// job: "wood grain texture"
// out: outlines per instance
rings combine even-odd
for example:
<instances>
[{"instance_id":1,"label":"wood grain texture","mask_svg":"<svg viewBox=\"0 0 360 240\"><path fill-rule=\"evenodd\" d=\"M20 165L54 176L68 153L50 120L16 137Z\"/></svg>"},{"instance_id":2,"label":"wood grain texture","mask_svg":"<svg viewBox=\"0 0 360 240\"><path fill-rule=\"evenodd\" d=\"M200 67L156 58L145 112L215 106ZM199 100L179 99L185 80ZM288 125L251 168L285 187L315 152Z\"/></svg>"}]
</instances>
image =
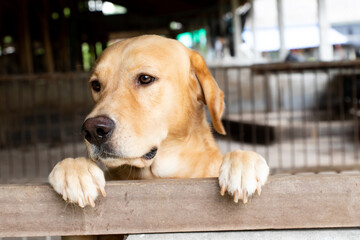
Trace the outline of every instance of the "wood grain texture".
<instances>
[{"instance_id":1,"label":"wood grain texture","mask_svg":"<svg viewBox=\"0 0 360 240\"><path fill-rule=\"evenodd\" d=\"M67 204L47 185L0 185L0 237L23 236L93 235L104 234L171 232L240 230L257 229L325 228L338 227L360 227L360 174L348 175L335 174L333 175L298 175L272 176L264 188L261 196L254 196L247 205L233 203L230 196L220 197L217 179L192 179L108 182L106 187L107 197L97 200L95 208L87 207L83 209L74 205Z\"/></svg>"}]
</instances>

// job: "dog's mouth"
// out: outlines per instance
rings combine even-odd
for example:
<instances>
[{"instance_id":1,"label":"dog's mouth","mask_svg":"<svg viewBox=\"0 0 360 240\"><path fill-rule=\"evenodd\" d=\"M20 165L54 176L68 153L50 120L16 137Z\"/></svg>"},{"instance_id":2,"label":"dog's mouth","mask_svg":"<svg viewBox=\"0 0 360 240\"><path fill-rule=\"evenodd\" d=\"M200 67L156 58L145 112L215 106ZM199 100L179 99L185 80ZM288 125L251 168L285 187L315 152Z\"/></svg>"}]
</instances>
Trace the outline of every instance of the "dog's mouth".
<instances>
[{"instance_id":1,"label":"dog's mouth","mask_svg":"<svg viewBox=\"0 0 360 240\"><path fill-rule=\"evenodd\" d=\"M149 160L153 159L156 155L158 149L159 148L155 147L153 148L147 153L140 158L142 158L146 160Z\"/></svg>"},{"instance_id":2,"label":"dog's mouth","mask_svg":"<svg viewBox=\"0 0 360 240\"><path fill-rule=\"evenodd\" d=\"M97 158L105 159L109 158L114 159L120 159L127 160L138 159L151 160L156 156L158 149L157 147L153 147L150 151L140 157L128 157L119 155L110 151L102 150L104 151L99 151Z\"/></svg>"}]
</instances>

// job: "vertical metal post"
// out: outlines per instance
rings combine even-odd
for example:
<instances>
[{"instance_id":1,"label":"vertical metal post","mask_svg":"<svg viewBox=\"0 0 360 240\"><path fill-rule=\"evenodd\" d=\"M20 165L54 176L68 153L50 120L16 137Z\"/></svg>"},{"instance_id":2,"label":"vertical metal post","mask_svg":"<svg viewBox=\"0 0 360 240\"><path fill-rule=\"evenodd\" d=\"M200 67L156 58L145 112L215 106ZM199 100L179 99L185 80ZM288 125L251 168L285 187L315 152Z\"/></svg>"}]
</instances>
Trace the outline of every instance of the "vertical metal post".
<instances>
[{"instance_id":1,"label":"vertical metal post","mask_svg":"<svg viewBox=\"0 0 360 240\"><path fill-rule=\"evenodd\" d=\"M27 169L26 168L26 163L24 145L26 144L25 137L26 139L25 133L26 135L25 118L26 114L24 108L24 93L23 88L26 83L27 83L26 80L24 80L18 79L19 83L18 95L19 99L19 103L20 107L19 106L20 114L20 120L21 128L20 139L21 137L20 144L21 158L22 172L22 176L26 176Z\"/></svg>"},{"instance_id":2,"label":"vertical metal post","mask_svg":"<svg viewBox=\"0 0 360 240\"><path fill-rule=\"evenodd\" d=\"M352 100L353 108L354 124L355 128L354 135L354 143L355 141L354 148L354 157L355 161L358 161L359 141L359 123L358 118L359 118L357 114L358 114L358 94L359 94L357 90L357 77L355 69L352 72Z\"/></svg>"},{"instance_id":3,"label":"vertical metal post","mask_svg":"<svg viewBox=\"0 0 360 240\"><path fill-rule=\"evenodd\" d=\"M36 105L36 79L32 80L34 81L29 81L29 84L31 84L31 102L32 102L31 106L32 110L32 114L31 114L33 122L32 121L31 134L31 140L34 148L35 168L35 176L38 177L40 176L40 167L38 145L39 140L38 137L38 117L39 111Z\"/></svg>"},{"instance_id":4,"label":"vertical metal post","mask_svg":"<svg viewBox=\"0 0 360 240\"><path fill-rule=\"evenodd\" d=\"M45 118L46 124L45 122L46 129L47 149L47 169L50 174L52 167L52 156L51 152L52 138L52 124L51 117L52 113L53 113L51 109L52 109L50 102L51 102L50 95L50 89L52 88L49 88L50 83L54 84L54 81L49 81L49 79L46 79L45 84L45 94L44 98L46 101L46 120Z\"/></svg>"},{"instance_id":5,"label":"vertical metal post","mask_svg":"<svg viewBox=\"0 0 360 240\"><path fill-rule=\"evenodd\" d=\"M289 94L289 101L290 119L291 117L290 124L290 128L291 128L290 132L291 136L290 135L291 141L291 166L290 166L291 168L295 167L295 161L296 163L295 156L295 145L294 140L295 136L294 131L294 106L293 87L293 72L290 71L288 74L290 75L288 79L289 81L289 90L288 88Z\"/></svg>"},{"instance_id":6,"label":"vertical metal post","mask_svg":"<svg viewBox=\"0 0 360 240\"><path fill-rule=\"evenodd\" d=\"M282 167L283 169L282 156L282 122L281 124L282 118L282 113L281 115L282 105L281 101L282 99L280 81L280 72L276 72L276 81L278 98L277 99L277 117L279 125L278 124L279 134L278 138L279 136L278 142L279 140L278 149L278 160L280 170Z\"/></svg>"},{"instance_id":7,"label":"vertical metal post","mask_svg":"<svg viewBox=\"0 0 360 240\"><path fill-rule=\"evenodd\" d=\"M269 80L269 72L266 71L264 74L265 75L264 80L264 102L265 106L264 111L264 116L265 134L265 139L266 151L265 156L268 163L270 166L270 157L269 153L270 141L270 132L269 121L269 117L268 115L270 110L269 105L270 100L269 93L269 85L270 87Z\"/></svg>"},{"instance_id":8,"label":"vertical metal post","mask_svg":"<svg viewBox=\"0 0 360 240\"><path fill-rule=\"evenodd\" d=\"M241 70L239 67L237 70L237 86L238 102L238 106L239 124L239 140L241 143L241 148L245 147L244 146L244 125L243 118L242 97L242 91L241 74Z\"/></svg>"},{"instance_id":9,"label":"vertical metal post","mask_svg":"<svg viewBox=\"0 0 360 240\"><path fill-rule=\"evenodd\" d=\"M320 149L319 134L320 136L319 127L320 116L319 107L320 101L319 97L318 82L318 71L316 71L315 74L314 88L315 90L315 109L316 115L315 119L316 131L316 156L317 154L316 162L316 166L319 166L320 164Z\"/></svg>"},{"instance_id":10,"label":"vertical metal post","mask_svg":"<svg viewBox=\"0 0 360 240\"><path fill-rule=\"evenodd\" d=\"M301 93L302 117L302 126L303 136L302 134L303 140L303 162L305 167L309 166L308 165L307 152L308 151L307 147L307 117L306 113L305 92L305 87L306 75L304 70L302 70L301 73L301 80L300 78L301 84Z\"/></svg>"},{"instance_id":11,"label":"vertical metal post","mask_svg":"<svg viewBox=\"0 0 360 240\"><path fill-rule=\"evenodd\" d=\"M58 102L59 106L58 107L58 121L59 126L58 130L60 131L60 138L61 158L62 160L65 156L64 144L65 138L65 130L63 121L64 107L62 95L62 88L64 84L63 81L63 79L58 79L56 80L57 84Z\"/></svg>"},{"instance_id":12,"label":"vertical metal post","mask_svg":"<svg viewBox=\"0 0 360 240\"><path fill-rule=\"evenodd\" d=\"M328 147L329 157L329 161L328 165L332 166L334 165L333 161L332 140L332 95L331 97L332 92L331 87L330 85L332 80L331 78L331 74L329 69L327 69L326 72L328 88L327 95L327 111L328 129L328 142L329 146Z\"/></svg>"},{"instance_id":13,"label":"vertical metal post","mask_svg":"<svg viewBox=\"0 0 360 240\"><path fill-rule=\"evenodd\" d=\"M6 120L7 128L4 128L5 139L3 140L7 141L6 147L8 148L8 164L9 162L8 169L8 173L12 172L13 162L13 155L12 151L13 145L13 127L10 127L14 125L13 120L14 122L14 113L13 115L14 110L12 108L12 101L10 101L10 97L9 95L10 89L6 89L5 92L5 104L6 104L4 109L8 112L6 118ZM2 83L8 85L8 88L12 87L13 89L14 85L14 81L6 81ZM6 159L0 159L0 176L1 178L1 170L4 165L1 162L1 161Z\"/></svg>"},{"instance_id":14,"label":"vertical metal post","mask_svg":"<svg viewBox=\"0 0 360 240\"><path fill-rule=\"evenodd\" d=\"M251 117L252 121L251 132L251 139L253 146L255 152L256 150L256 145L257 141L256 132L256 128L255 111L255 97L254 80L254 75L252 71L251 70L249 79L250 83L250 90L251 108Z\"/></svg>"},{"instance_id":15,"label":"vertical metal post","mask_svg":"<svg viewBox=\"0 0 360 240\"><path fill-rule=\"evenodd\" d=\"M345 141L346 138L345 133L345 129L344 124L345 120L344 101L344 91L343 86L344 88L345 74L344 70L343 68L341 72L340 70L340 76L341 76L338 83L338 92L339 96L338 100L339 104L339 108L341 127L341 131L340 142L341 140L342 165L345 165L346 161Z\"/></svg>"},{"instance_id":16,"label":"vertical metal post","mask_svg":"<svg viewBox=\"0 0 360 240\"><path fill-rule=\"evenodd\" d=\"M76 143L77 142L80 131L81 130L77 129L77 124L75 120L76 118L76 107L75 101L76 103L75 96L75 91L78 89L74 89L75 84L73 75L71 73L68 80L70 84L70 100L72 108L71 109L71 116L72 114L71 121L72 121L71 128L73 128L72 138L73 156L74 157L78 157L78 155Z\"/></svg>"},{"instance_id":17,"label":"vertical metal post","mask_svg":"<svg viewBox=\"0 0 360 240\"><path fill-rule=\"evenodd\" d=\"M227 152L230 152L231 150L231 127L230 110L229 112L230 106L230 98L229 89L228 72L228 68L223 68L223 75L225 87L225 107L226 125L227 139L226 137Z\"/></svg>"}]
</instances>

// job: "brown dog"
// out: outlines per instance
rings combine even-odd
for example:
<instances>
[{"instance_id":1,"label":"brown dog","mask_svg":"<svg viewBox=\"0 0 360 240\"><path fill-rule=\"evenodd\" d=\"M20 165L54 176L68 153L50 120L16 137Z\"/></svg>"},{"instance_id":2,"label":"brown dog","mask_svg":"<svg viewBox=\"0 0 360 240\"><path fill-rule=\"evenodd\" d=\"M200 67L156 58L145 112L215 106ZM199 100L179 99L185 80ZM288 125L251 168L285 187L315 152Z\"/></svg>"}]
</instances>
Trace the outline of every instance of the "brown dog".
<instances>
[{"instance_id":1,"label":"brown dog","mask_svg":"<svg viewBox=\"0 0 360 240\"><path fill-rule=\"evenodd\" d=\"M208 106L214 128L219 134L226 134L221 120L224 109L223 93L211 75L202 57L197 53L188 49L177 41L157 36L141 36L116 43L107 48L99 58L90 79L90 87L96 105L83 124L83 132L88 150L91 159L82 158L66 159L58 163L50 174L49 180L54 189L67 201L77 203L82 207L88 205L95 206L94 202L100 192L105 197L105 179L102 170L94 163L101 160L109 169L111 179L193 178L219 177L222 196L226 191L234 197L234 202L241 198L245 204L249 196L257 190L260 195L261 187L267 180L269 169L264 159L254 152L236 151L222 155L215 142L205 115L205 105Z\"/></svg>"}]
</instances>

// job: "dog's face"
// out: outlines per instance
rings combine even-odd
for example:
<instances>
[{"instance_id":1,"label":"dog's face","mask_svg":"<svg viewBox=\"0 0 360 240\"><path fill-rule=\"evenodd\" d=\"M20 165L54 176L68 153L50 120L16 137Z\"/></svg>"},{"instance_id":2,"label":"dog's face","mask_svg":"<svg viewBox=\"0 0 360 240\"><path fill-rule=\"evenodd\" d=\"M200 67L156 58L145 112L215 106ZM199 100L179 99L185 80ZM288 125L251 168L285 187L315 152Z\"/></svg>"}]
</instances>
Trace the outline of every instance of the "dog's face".
<instances>
[{"instance_id":1,"label":"dog's face","mask_svg":"<svg viewBox=\"0 0 360 240\"><path fill-rule=\"evenodd\" d=\"M219 121L224 108L222 96L222 92L213 83L204 85L196 79L195 74L199 76L210 73L198 72L194 66L196 61L201 61L207 70L205 65L195 52L187 49L177 41L155 36L144 36L115 43L105 50L99 59L90 79L90 86L93 98L96 104L84 123L83 131L91 158L103 161L107 166L114 167L127 164L139 167L150 166L156 157L157 151L161 151L162 143L169 138L188 134L190 121L193 118L197 118L203 102L210 102L214 107L209 107L213 122L215 117ZM206 97L208 90L212 95L211 100ZM216 129L222 131L221 121L218 128L214 123ZM201 65L198 70L203 71Z\"/></svg>"}]
</instances>

